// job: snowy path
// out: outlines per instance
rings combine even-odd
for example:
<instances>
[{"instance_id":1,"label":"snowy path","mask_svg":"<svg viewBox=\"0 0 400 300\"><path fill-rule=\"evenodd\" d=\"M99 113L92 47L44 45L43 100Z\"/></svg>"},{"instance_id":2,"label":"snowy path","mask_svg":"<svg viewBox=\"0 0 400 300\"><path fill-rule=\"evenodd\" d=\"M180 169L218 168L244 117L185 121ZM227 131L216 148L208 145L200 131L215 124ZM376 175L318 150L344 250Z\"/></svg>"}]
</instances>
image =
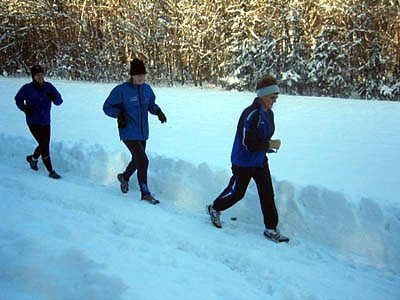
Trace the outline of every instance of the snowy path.
<instances>
[{"instance_id":1,"label":"snowy path","mask_svg":"<svg viewBox=\"0 0 400 300\"><path fill-rule=\"evenodd\" d=\"M97 185L70 174L65 174L61 181L52 181L42 172L36 173L27 169L0 164L0 189L2 197L0 212L2 221L0 254L2 267L0 273L0 291L0 299L67 299L184 299L189 289L194 299L343 299L357 291L358 299L379 299L383 295L388 299L397 299L399 276L365 265L304 240L295 239L288 245L277 245L262 239L260 228L239 222L226 221L224 229L218 230L209 224L207 217L203 212L188 213L175 207L167 199L163 199L160 206L152 206L137 200L139 195L134 191L126 195L120 194L116 183L109 186Z\"/></svg>"}]
</instances>

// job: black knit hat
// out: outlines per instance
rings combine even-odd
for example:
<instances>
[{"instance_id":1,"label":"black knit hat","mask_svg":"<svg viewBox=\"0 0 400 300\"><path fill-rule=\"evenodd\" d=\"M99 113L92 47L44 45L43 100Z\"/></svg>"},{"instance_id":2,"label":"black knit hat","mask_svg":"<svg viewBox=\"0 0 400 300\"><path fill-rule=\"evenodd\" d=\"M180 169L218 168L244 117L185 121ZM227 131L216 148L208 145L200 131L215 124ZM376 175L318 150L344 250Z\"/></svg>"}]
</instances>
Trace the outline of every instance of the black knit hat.
<instances>
[{"instance_id":1,"label":"black knit hat","mask_svg":"<svg viewBox=\"0 0 400 300\"><path fill-rule=\"evenodd\" d=\"M142 60L136 58L131 61L130 70L130 75L137 75L146 74L146 69L144 64Z\"/></svg>"},{"instance_id":2,"label":"black knit hat","mask_svg":"<svg viewBox=\"0 0 400 300\"><path fill-rule=\"evenodd\" d=\"M31 70L32 79L36 74L40 73L44 73L44 69L39 65L33 65L35 66L31 67L30 72Z\"/></svg>"}]
</instances>

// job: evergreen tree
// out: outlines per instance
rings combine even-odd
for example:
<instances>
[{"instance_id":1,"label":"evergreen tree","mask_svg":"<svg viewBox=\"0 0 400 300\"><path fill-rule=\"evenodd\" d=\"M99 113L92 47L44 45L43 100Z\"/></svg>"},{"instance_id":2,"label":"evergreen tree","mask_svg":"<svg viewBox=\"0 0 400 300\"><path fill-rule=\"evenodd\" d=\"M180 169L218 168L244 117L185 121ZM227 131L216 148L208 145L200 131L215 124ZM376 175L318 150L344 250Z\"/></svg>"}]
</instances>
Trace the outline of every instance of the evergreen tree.
<instances>
[{"instance_id":1,"label":"evergreen tree","mask_svg":"<svg viewBox=\"0 0 400 300\"><path fill-rule=\"evenodd\" d=\"M311 55L310 61L307 68L309 79L309 85L315 94L338 96L342 94L342 92L347 90L345 77L344 74L346 72L345 57L341 51L341 49L337 42L335 42L335 36L337 30L335 26L328 26L317 36L316 45Z\"/></svg>"},{"instance_id":2,"label":"evergreen tree","mask_svg":"<svg viewBox=\"0 0 400 300\"><path fill-rule=\"evenodd\" d=\"M36 1L0 0L0 74L28 73L30 66L36 63L45 64L48 74L66 78L102 81L126 79L129 61L134 57L144 59L149 67L149 79L157 82L202 84L207 83L219 84L229 88L254 89L254 84L262 75L271 74L277 77L284 92L288 93L336 96L359 96L365 98L399 99L400 0L298 0L294 1L286 0L135 0L46 0Z\"/></svg>"}]
</instances>

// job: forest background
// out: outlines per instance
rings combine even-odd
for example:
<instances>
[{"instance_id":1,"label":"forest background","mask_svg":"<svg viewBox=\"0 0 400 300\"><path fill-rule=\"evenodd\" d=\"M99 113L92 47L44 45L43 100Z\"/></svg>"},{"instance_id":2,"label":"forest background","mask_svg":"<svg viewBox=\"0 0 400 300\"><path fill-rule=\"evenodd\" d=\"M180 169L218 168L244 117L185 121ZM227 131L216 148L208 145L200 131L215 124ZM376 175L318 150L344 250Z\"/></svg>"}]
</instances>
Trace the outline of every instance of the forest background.
<instances>
[{"instance_id":1,"label":"forest background","mask_svg":"<svg viewBox=\"0 0 400 300\"><path fill-rule=\"evenodd\" d=\"M44 65L48 75L66 79L100 81L120 81L127 78L129 61L136 56L144 60L150 70L148 79L155 84L192 84L199 86L211 84L230 89L253 90L257 80L264 74L272 74L276 76L284 93L298 95L311 95L371 99L400 100L400 0L247 0L134 0L0 0L0 71L3 76L29 74L29 67L37 63Z\"/></svg>"}]
</instances>

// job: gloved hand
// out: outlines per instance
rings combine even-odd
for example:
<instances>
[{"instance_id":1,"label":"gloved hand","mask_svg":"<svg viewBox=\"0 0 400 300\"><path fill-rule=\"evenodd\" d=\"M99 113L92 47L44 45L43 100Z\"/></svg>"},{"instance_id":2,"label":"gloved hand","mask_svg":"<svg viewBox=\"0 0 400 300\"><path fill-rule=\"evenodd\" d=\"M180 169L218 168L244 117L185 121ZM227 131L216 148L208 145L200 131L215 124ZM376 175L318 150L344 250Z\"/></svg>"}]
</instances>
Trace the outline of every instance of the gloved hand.
<instances>
[{"instance_id":1,"label":"gloved hand","mask_svg":"<svg viewBox=\"0 0 400 300\"><path fill-rule=\"evenodd\" d=\"M277 140L270 140L269 143L269 148L272 149L277 150L279 149L281 145L281 140L279 139L275 139Z\"/></svg>"},{"instance_id":2,"label":"gloved hand","mask_svg":"<svg viewBox=\"0 0 400 300\"><path fill-rule=\"evenodd\" d=\"M53 102L54 102L55 99L56 101L56 94L52 92L49 91L47 94L48 99Z\"/></svg>"},{"instance_id":3,"label":"gloved hand","mask_svg":"<svg viewBox=\"0 0 400 300\"><path fill-rule=\"evenodd\" d=\"M118 128L125 128L126 126L126 118L125 114L121 111L120 111L117 116Z\"/></svg>"},{"instance_id":4,"label":"gloved hand","mask_svg":"<svg viewBox=\"0 0 400 300\"><path fill-rule=\"evenodd\" d=\"M31 105L27 104L26 103L24 110L24 112L27 116L32 114L34 111L33 107Z\"/></svg>"},{"instance_id":5,"label":"gloved hand","mask_svg":"<svg viewBox=\"0 0 400 300\"><path fill-rule=\"evenodd\" d=\"M167 119L165 115L162 111L161 108L157 113L158 119L159 119L161 123L163 123L167 122Z\"/></svg>"}]
</instances>

